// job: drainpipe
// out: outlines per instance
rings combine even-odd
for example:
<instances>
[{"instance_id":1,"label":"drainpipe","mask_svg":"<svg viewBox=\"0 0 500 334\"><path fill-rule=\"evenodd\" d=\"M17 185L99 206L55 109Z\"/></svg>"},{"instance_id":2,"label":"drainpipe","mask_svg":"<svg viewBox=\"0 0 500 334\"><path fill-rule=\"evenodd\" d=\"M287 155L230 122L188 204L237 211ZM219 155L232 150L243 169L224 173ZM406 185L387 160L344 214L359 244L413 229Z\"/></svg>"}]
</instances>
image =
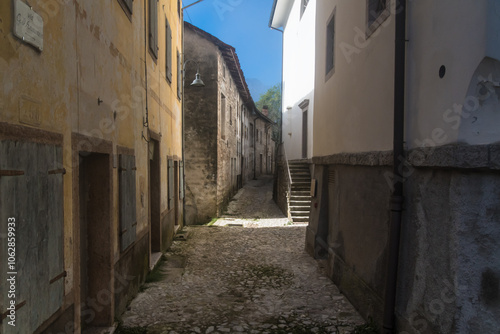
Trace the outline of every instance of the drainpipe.
<instances>
[{"instance_id":1,"label":"drainpipe","mask_svg":"<svg viewBox=\"0 0 500 334\"><path fill-rule=\"evenodd\" d=\"M394 111L393 168L393 174L396 180L391 198L391 213L388 262L386 276L384 316L383 319L383 334L389 334L395 333L395 315L396 293L399 255L400 237L402 219L403 203L403 175L402 175L405 152L404 151L404 123L405 101L405 78L406 50L406 0L401 0L397 2L400 8L396 8L395 58L394 89Z\"/></svg>"},{"instance_id":2,"label":"drainpipe","mask_svg":"<svg viewBox=\"0 0 500 334\"><path fill-rule=\"evenodd\" d=\"M282 51L281 72L280 93L281 97L280 104L280 117L278 121L279 130L278 133L278 142L275 149L275 162L274 160L275 167L275 171L274 176L276 181L278 178L278 163L279 147L282 146L283 150L285 150L282 138L283 114L283 83L284 61L284 30L272 27L270 22L269 26L272 30L276 30L282 34L282 43L281 47Z\"/></svg>"},{"instance_id":3,"label":"drainpipe","mask_svg":"<svg viewBox=\"0 0 500 334\"><path fill-rule=\"evenodd\" d=\"M253 120L254 125L253 144L254 152L253 167L254 171L254 175L253 179L256 180L256 161L257 159L256 154L256 150L257 140L256 142L257 126L256 121L258 118L259 117L255 117Z\"/></svg>"}]
</instances>

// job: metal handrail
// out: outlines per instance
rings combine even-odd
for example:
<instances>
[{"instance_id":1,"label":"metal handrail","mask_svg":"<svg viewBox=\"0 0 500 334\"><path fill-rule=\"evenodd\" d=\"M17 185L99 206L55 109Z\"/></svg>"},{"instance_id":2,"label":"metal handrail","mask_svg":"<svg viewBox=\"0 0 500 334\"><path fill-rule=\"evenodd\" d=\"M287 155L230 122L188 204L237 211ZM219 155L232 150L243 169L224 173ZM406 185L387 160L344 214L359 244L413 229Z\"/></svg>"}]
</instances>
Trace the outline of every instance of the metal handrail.
<instances>
[{"instance_id":1,"label":"metal handrail","mask_svg":"<svg viewBox=\"0 0 500 334\"><path fill-rule=\"evenodd\" d=\"M290 194L291 193L291 189L292 181L291 174L289 166L287 157L285 148L283 143L282 146L283 154L285 159L286 167L288 173L289 185L288 189Z\"/></svg>"}]
</instances>

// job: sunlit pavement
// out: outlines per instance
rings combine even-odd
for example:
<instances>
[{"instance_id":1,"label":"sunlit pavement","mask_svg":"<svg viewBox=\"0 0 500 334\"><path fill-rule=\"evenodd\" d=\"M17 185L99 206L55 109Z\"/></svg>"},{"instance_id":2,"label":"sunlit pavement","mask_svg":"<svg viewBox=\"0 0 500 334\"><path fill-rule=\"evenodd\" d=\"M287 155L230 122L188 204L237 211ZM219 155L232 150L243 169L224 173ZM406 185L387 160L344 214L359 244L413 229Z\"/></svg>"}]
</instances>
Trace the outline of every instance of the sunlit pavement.
<instances>
[{"instance_id":1,"label":"sunlit pavement","mask_svg":"<svg viewBox=\"0 0 500 334\"><path fill-rule=\"evenodd\" d=\"M188 241L175 241L170 251L165 254L166 261L161 264L160 270L164 275L160 281L146 284L145 289L131 302L129 310L121 317L122 325L117 333L326 333L350 333L355 326L363 323L362 319L325 273L324 264L313 259L304 250L306 225L291 225L271 200L272 179L265 177L251 182L241 190L230 204L226 214L212 226L187 227L184 231Z\"/></svg>"}]
</instances>

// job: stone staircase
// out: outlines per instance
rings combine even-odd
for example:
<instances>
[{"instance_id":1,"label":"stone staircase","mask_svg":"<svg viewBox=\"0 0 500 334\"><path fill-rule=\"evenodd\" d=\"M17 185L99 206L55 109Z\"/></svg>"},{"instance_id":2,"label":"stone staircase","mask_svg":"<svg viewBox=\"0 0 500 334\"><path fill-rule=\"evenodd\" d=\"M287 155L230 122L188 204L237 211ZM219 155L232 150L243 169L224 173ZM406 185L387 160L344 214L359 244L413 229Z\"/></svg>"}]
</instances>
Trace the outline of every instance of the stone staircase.
<instances>
[{"instance_id":1,"label":"stone staircase","mask_svg":"<svg viewBox=\"0 0 500 334\"><path fill-rule=\"evenodd\" d=\"M308 163L290 161L288 162L291 178L291 191L289 201L289 209L293 223L307 223L309 220L311 201L310 191L311 183L311 177Z\"/></svg>"}]
</instances>

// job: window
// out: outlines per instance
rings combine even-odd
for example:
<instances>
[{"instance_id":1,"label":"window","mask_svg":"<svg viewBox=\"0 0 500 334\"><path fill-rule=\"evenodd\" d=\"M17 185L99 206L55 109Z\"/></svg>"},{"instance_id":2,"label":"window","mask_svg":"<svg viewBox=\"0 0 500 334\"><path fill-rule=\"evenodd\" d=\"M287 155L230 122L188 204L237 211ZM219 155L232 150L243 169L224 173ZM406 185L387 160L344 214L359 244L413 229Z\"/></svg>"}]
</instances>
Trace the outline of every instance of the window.
<instances>
[{"instance_id":1,"label":"window","mask_svg":"<svg viewBox=\"0 0 500 334\"><path fill-rule=\"evenodd\" d=\"M165 71L166 69L165 75L167 80L171 83L172 79L172 33L170 25L167 18L165 16L165 22L166 28L165 26L166 36L166 43L165 54L166 66Z\"/></svg>"},{"instance_id":2,"label":"window","mask_svg":"<svg viewBox=\"0 0 500 334\"><path fill-rule=\"evenodd\" d=\"M119 155L119 226L120 248L121 252L125 250L136 240L136 185L135 180L136 176L135 157L128 155Z\"/></svg>"},{"instance_id":3,"label":"window","mask_svg":"<svg viewBox=\"0 0 500 334\"><path fill-rule=\"evenodd\" d=\"M178 99L181 99L182 91L182 70L181 59L179 51L177 49L177 93Z\"/></svg>"},{"instance_id":4,"label":"window","mask_svg":"<svg viewBox=\"0 0 500 334\"><path fill-rule=\"evenodd\" d=\"M250 131L250 147L253 147L254 145L254 128L253 124L250 124L249 133Z\"/></svg>"},{"instance_id":5,"label":"window","mask_svg":"<svg viewBox=\"0 0 500 334\"><path fill-rule=\"evenodd\" d=\"M122 8L125 12L129 18L130 18L133 11L133 0L118 0L118 1Z\"/></svg>"},{"instance_id":6,"label":"window","mask_svg":"<svg viewBox=\"0 0 500 334\"><path fill-rule=\"evenodd\" d=\"M367 8L368 12L367 17L367 36L370 36L382 23L389 15L388 0L367 0Z\"/></svg>"},{"instance_id":7,"label":"window","mask_svg":"<svg viewBox=\"0 0 500 334\"><path fill-rule=\"evenodd\" d=\"M329 21L327 26L326 39L326 69L325 73L327 77L326 76L326 80L333 74L335 59L335 21L335 9Z\"/></svg>"},{"instance_id":8,"label":"window","mask_svg":"<svg viewBox=\"0 0 500 334\"><path fill-rule=\"evenodd\" d=\"M150 51L156 60L158 57L158 16L157 12L158 4L158 0L149 0L149 45Z\"/></svg>"},{"instance_id":9,"label":"window","mask_svg":"<svg viewBox=\"0 0 500 334\"><path fill-rule=\"evenodd\" d=\"M222 93L221 95L221 135L222 139L225 139L226 131L226 99L224 95Z\"/></svg>"},{"instance_id":10,"label":"window","mask_svg":"<svg viewBox=\"0 0 500 334\"><path fill-rule=\"evenodd\" d=\"M168 206L168 210L172 209L174 206L174 162L172 159L168 159Z\"/></svg>"},{"instance_id":11,"label":"window","mask_svg":"<svg viewBox=\"0 0 500 334\"><path fill-rule=\"evenodd\" d=\"M309 0L301 0L300 16L302 19L303 14L305 11L308 4Z\"/></svg>"}]
</instances>

